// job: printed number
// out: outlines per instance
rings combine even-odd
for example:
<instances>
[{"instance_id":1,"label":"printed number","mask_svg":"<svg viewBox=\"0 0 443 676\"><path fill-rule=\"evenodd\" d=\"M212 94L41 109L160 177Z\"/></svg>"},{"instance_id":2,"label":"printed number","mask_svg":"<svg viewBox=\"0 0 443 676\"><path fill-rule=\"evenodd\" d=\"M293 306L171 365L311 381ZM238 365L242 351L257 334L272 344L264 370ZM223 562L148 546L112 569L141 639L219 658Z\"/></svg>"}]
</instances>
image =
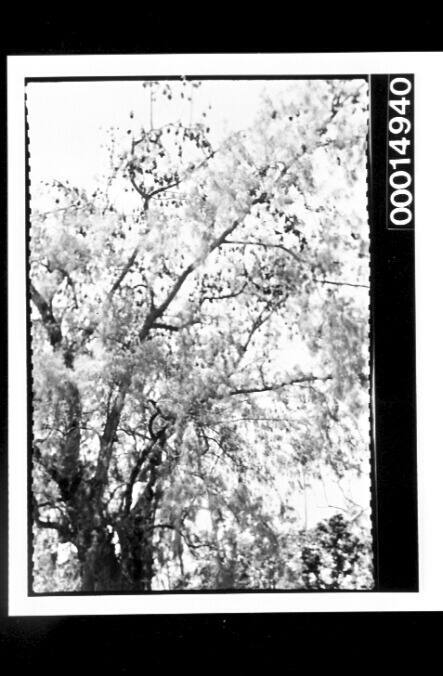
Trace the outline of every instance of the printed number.
<instances>
[{"instance_id":1,"label":"printed number","mask_svg":"<svg viewBox=\"0 0 443 676\"><path fill-rule=\"evenodd\" d=\"M404 189L408 188L412 181L411 176L408 172L404 171L396 171L390 176L389 180L390 186L397 189L402 189L404 190L396 190L393 195L397 192L409 192ZM392 195L391 200L392 202ZM412 195L411 198L412 201Z\"/></svg>"},{"instance_id":2,"label":"printed number","mask_svg":"<svg viewBox=\"0 0 443 676\"><path fill-rule=\"evenodd\" d=\"M395 159L390 159L389 162L390 165L394 171L396 170L398 165L408 165L412 162L410 158L397 158Z\"/></svg>"},{"instance_id":3,"label":"printed number","mask_svg":"<svg viewBox=\"0 0 443 676\"><path fill-rule=\"evenodd\" d=\"M411 204L412 200L412 195L410 191L402 189L398 189L391 194L390 201L393 206L397 208L403 208L407 207ZM407 199L399 199L404 196Z\"/></svg>"},{"instance_id":4,"label":"printed number","mask_svg":"<svg viewBox=\"0 0 443 676\"><path fill-rule=\"evenodd\" d=\"M397 207L392 210L390 214L390 219L393 224L399 226L406 226L411 222L412 218L412 213L410 209L406 207Z\"/></svg>"},{"instance_id":5,"label":"printed number","mask_svg":"<svg viewBox=\"0 0 443 676\"><path fill-rule=\"evenodd\" d=\"M392 79L390 83L390 92L398 96L406 95L410 92L412 87L411 82L408 78L401 77L397 77Z\"/></svg>"},{"instance_id":6,"label":"printed number","mask_svg":"<svg viewBox=\"0 0 443 676\"><path fill-rule=\"evenodd\" d=\"M389 122L389 131L394 134L402 133L407 134L411 131L411 122L407 118L401 117L393 117Z\"/></svg>"},{"instance_id":7,"label":"printed number","mask_svg":"<svg viewBox=\"0 0 443 676\"><path fill-rule=\"evenodd\" d=\"M394 100L390 100L389 102L389 106L394 110L401 116L405 116L406 112L406 108L410 105L410 100L409 100L404 97L400 98L402 99Z\"/></svg>"},{"instance_id":8,"label":"printed number","mask_svg":"<svg viewBox=\"0 0 443 676\"><path fill-rule=\"evenodd\" d=\"M389 147L390 147L398 153L405 156L407 147L410 145L411 141L407 139L403 138L402 138L398 140L389 141Z\"/></svg>"},{"instance_id":9,"label":"printed number","mask_svg":"<svg viewBox=\"0 0 443 676\"><path fill-rule=\"evenodd\" d=\"M389 179L390 203L389 218L390 224L401 228L407 226L413 221L413 211L411 206L413 202L411 166L412 162L411 155L411 139L404 138L411 132L412 124L408 118L411 111L411 99L407 98L412 89L411 80L405 77L395 77L390 82L389 88L392 98L389 102L390 115L396 115L389 120L388 127L390 136L397 136L395 140L388 139L389 155L395 154L389 161L388 169Z\"/></svg>"}]
</instances>

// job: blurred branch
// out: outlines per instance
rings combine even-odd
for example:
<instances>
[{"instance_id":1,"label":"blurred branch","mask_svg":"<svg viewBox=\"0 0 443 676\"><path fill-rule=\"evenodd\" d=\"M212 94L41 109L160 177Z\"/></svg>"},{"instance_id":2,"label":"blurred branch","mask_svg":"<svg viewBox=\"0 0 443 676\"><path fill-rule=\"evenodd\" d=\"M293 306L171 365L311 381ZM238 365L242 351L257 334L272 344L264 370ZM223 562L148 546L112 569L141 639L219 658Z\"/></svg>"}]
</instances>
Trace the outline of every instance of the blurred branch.
<instances>
[{"instance_id":1,"label":"blurred branch","mask_svg":"<svg viewBox=\"0 0 443 676\"><path fill-rule=\"evenodd\" d=\"M276 248L282 250L299 262L307 262L307 260L301 257L293 251L289 249L283 245L266 242L235 240L227 240L222 244L228 244L250 246L257 246L265 248Z\"/></svg>"},{"instance_id":2,"label":"blurred branch","mask_svg":"<svg viewBox=\"0 0 443 676\"><path fill-rule=\"evenodd\" d=\"M203 166L211 159L212 159L217 151L215 149L191 170L166 185L150 191L145 190L142 185L137 183L135 179L135 170L131 163L128 171L131 184L138 194L142 197L145 210L149 205L150 200L156 196L162 194L171 189L179 186L191 175Z\"/></svg>"},{"instance_id":3,"label":"blurred branch","mask_svg":"<svg viewBox=\"0 0 443 676\"><path fill-rule=\"evenodd\" d=\"M323 279L313 278L313 281L319 283L323 284L327 284L341 286L346 286L364 288L370 289L369 285L356 283L345 282L339 281L335 281Z\"/></svg>"},{"instance_id":4,"label":"blurred branch","mask_svg":"<svg viewBox=\"0 0 443 676\"><path fill-rule=\"evenodd\" d=\"M187 266L173 285L167 296L161 305L156 308L151 309L139 333L139 338L141 342L146 338L149 332L153 327L157 319L160 318L176 296L184 283L191 273L204 261L197 259ZM216 249L224 243L226 239L238 226L241 221L236 220L224 230L219 237L215 239L208 249L205 259Z\"/></svg>"},{"instance_id":5,"label":"blurred branch","mask_svg":"<svg viewBox=\"0 0 443 676\"><path fill-rule=\"evenodd\" d=\"M262 387L240 388L231 390L228 395L233 395L258 393L277 390L291 385L310 382L317 381L326 381L332 379L332 375L322 377L312 376L303 376L294 378L282 383L276 383L260 386Z\"/></svg>"},{"instance_id":6,"label":"blurred branch","mask_svg":"<svg viewBox=\"0 0 443 676\"><path fill-rule=\"evenodd\" d=\"M60 483L61 477L56 467L45 458L43 456L39 446L35 444L33 446L33 455L36 460L43 468L52 479L58 484Z\"/></svg>"},{"instance_id":7,"label":"blurred branch","mask_svg":"<svg viewBox=\"0 0 443 676\"><path fill-rule=\"evenodd\" d=\"M30 282L30 286L31 298L38 310L48 335L51 344L54 348L60 345L62 340L62 335L60 326L54 316L50 305L36 288L32 282Z\"/></svg>"},{"instance_id":8,"label":"blurred branch","mask_svg":"<svg viewBox=\"0 0 443 676\"><path fill-rule=\"evenodd\" d=\"M160 329L167 330L173 332L179 331L183 329L202 322L197 319L192 319L180 325L173 325L165 323L161 323L157 322L150 328L152 329Z\"/></svg>"},{"instance_id":9,"label":"blurred branch","mask_svg":"<svg viewBox=\"0 0 443 676\"><path fill-rule=\"evenodd\" d=\"M156 438L148 444L145 447L138 458L135 465L132 470L127 484L127 488L125 494L125 503L124 510L127 515L130 511L132 500L133 488L139 474L145 462L148 458L152 450L157 442ZM154 416L158 414L154 414L153 418Z\"/></svg>"},{"instance_id":10,"label":"blurred branch","mask_svg":"<svg viewBox=\"0 0 443 676\"><path fill-rule=\"evenodd\" d=\"M60 523L48 520L44 520L40 519L39 506L36 499L34 495L32 497L32 506L33 518L35 522L39 527L46 528L54 529L60 532L66 532L66 527L61 524Z\"/></svg>"},{"instance_id":11,"label":"blurred branch","mask_svg":"<svg viewBox=\"0 0 443 676\"><path fill-rule=\"evenodd\" d=\"M122 271L117 279L113 284L110 290L108 295L108 299L111 299L113 295L117 290L122 282L134 263L138 253L138 245L134 250L127 262L123 268Z\"/></svg>"},{"instance_id":12,"label":"blurred branch","mask_svg":"<svg viewBox=\"0 0 443 676\"><path fill-rule=\"evenodd\" d=\"M117 393L111 406L109 400L109 406L102 435L100 437L100 446L94 478L94 499L98 501L101 499L106 481L108 469L115 440L116 431L119 424L127 392L129 388L131 380L131 373L127 372L119 384Z\"/></svg>"},{"instance_id":13,"label":"blurred branch","mask_svg":"<svg viewBox=\"0 0 443 676\"><path fill-rule=\"evenodd\" d=\"M238 297L245 289L247 285L246 281L239 290L234 291L231 293L226 294L218 296L203 296L200 301L202 304L204 301L223 300Z\"/></svg>"}]
</instances>

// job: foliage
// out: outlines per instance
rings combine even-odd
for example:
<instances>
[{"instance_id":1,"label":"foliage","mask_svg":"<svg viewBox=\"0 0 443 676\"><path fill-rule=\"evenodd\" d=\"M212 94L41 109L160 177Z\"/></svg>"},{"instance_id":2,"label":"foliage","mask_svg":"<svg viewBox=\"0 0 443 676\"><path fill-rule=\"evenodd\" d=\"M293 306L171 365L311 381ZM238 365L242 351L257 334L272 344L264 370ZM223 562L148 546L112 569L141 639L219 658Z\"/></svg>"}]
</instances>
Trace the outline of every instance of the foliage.
<instances>
[{"instance_id":1,"label":"foliage","mask_svg":"<svg viewBox=\"0 0 443 676\"><path fill-rule=\"evenodd\" d=\"M373 582L371 576L371 551L366 537L361 537L344 518L342 514L336 514L328 520L320 523L310 532L302 549L302 575L304 588L311 589L336 590L340 589L371 588Z\"/></svg>"},{"instance_id":2,"label":"foliage","mask_svg":"<svg viewBox=\"0 0 443 676\"><path fill-rule=\"evenodd\" d=\"M126 138L111 137L111 168L107 182L90 192L61 180L45 185L43 201L33 200L31 236L31 281L33 368L33 512L36 525L34 583L36 589L127 590L222 588L293 588L323 584L323 571L317 566L311 576L312 537L306 545L306 527L293 498L328 468L337 478L368 473L368 239L365 198L367 91L362 81L317 81L296 84L279 101L265 99L252 129L231 134L215 148L207 118L185 124L183 120L145 125L130 114ZM313 532L333 562L332 585L350 586L338 552L345 552L350 566L360 548L336 517ZM74 546L65 580L55 557L44 565L41 537ZM199 83L145 83L152 107L154 98L181 99Z\"/></svg>"}]
</instances>

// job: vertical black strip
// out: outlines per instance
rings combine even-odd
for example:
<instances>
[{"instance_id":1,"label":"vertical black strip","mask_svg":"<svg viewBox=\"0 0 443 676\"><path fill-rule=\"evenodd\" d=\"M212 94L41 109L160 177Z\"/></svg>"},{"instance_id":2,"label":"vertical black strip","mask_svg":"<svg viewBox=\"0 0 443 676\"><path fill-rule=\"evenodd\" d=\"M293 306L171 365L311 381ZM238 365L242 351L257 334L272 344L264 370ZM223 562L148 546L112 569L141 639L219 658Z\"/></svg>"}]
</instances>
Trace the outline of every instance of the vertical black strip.
<instances>
[{"instance_id":1,"label":"vertical black strip","mask_svg":"<svg viewBox=\"0 0 443 676\"><path fill-rule=\"evenodd\" d=\"M387 192L387 137L388 75L376 75L370 77L371 109L370 150L371 170L369 197L369 207L371 231L371 296L374 451L373 471L375 484L374 519L376 526L376 555L377 587L378 591L418 591L418 543L416 457L416 409L414 263L414 230L391 230L387 228L386 198Z\"/></svg>"}]
</instances>

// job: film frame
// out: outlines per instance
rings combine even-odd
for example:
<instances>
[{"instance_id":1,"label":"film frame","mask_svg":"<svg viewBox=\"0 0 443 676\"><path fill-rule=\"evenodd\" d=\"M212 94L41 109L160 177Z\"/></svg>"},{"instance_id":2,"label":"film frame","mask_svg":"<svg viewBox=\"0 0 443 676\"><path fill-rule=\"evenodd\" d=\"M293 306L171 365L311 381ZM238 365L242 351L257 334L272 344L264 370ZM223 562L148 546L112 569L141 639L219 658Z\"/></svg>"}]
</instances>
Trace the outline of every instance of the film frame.
<instances>
[{"instance_id":1,"label":"film frame","mask_svg":"<svg viewBox=\"0 0 443 676\"><path fill-rule=\"evenodd\" d=\"M368 201L371 238L371 309L370 332L371 337L372 503L374 538L375 591L418 591L417 510L416 463L415 344L414 283L414 228L388 228L388 217L388 97L389 83L393 77L410 78L413 82L413 76L396 73L392 75L299 75L292 77L285 75L262 76L258 75L243 75L240 79L367 79L370 93L370 126L368 142ZM230 76L219 75L214 77L188 75L187 79L237 79ZM162 78L158 76L142 78L137 76L137 80ZM398 342L401 338L403 351L398 351ZM279 590L263 591L259 593L279 593ZM48 78L53 82L67 78ZM39 81L38 77L27 81ZM197 590L189 593L205 593ZM107 78L90 78L96 80Z\"/></svg>"}]
</instances>

